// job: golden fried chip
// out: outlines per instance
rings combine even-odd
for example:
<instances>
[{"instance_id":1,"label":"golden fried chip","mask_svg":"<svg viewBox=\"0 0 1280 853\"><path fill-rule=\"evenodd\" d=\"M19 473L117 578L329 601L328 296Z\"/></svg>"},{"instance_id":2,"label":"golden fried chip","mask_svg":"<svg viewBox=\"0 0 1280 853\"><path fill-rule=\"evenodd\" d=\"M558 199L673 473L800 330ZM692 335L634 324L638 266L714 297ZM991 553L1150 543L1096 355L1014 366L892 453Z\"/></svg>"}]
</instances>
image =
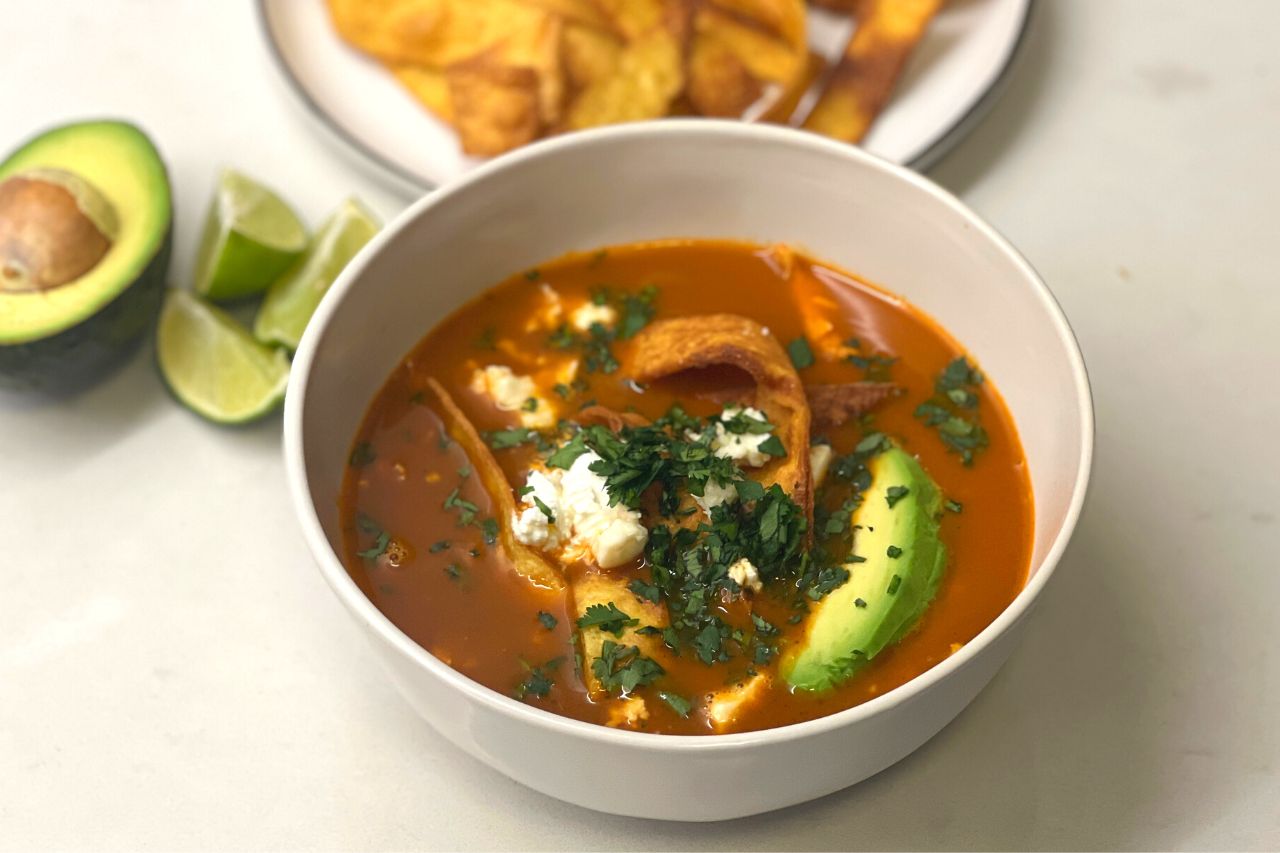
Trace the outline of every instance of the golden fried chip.
<instances>
[{"instance_id":1,"label":"golden fried chip","mask_svg":"<svg viewBox=\"0 0 1280 853\"><path fill-rule=\"evenodd\" d=\"M563 67L570 87L580 90L608 77L616 70L623 48L622 44L617 37L605 31L570 23L565 25L561 46Z\"/></svg>"},{"instance_id":2,"label":"golden fried chip","mask_svg":"<svg viewBox=\"0 0 1280 853\"><path fill-rule=\"evenodd\" d=\"M741 117L751 106L759 101L764 91L764 84L755 77L732 49L713 34L699 33L694 36L690 51L687 68L688 80L686 94L693 108L701 115L719 117Z\"/></svg>"},{"instance_id":3,"label":"golden fried chip","mask_svg":"<svg viewBox=\"0 0 1280 853\"><path fill-rule=\"evenodd\" d=\"M409 92L432 113L445 122L452 124L454 120L454 112L444 72L422 66L406 65L392 65L391 69L394 75Z\"/></svg>"},{"instance_id":4,"label":"golden fried chip","mask_svg":"<svg viewBox=\"0 0 1280 853\"><path fill-rule=\"evenodd\" d=\"M628 580L625 575L608 573L594 568L571 567L570 586L573 598L573 612L581 618L592 605L608 606L611 602L625 613L639 621L635 626L624 626L621 638L595 627L583 628L579 634L583 665L583 679L592 698L598 700L609 695L593 672L591 663L600 656L604 640L638 647L640 653L662 664L670 659L671 655L662 642L660 636L637 633L637 628L650 625L661 629L668 624L666 608L639 598L628 588Z\"/></svg>"},{"instance_id":5,"label":"golden fried chip","mask_svg":"<svg viewBox=\"0 0 1280 853\"><path fill-rule=\"evenodd\" d=\"M526 4L544 9L564 19L566 23L575 24L598 30L608 30L611 26L611 21L592 0L523 0Z\"/></svg>"},{"instance_id":6,"label":"golden fried chip","mask_svg":"<svg viewBox=\"0 0 1280 853\"><path fill-rule=\"evenodd\" d=\"M674 36L665 29L659 28L636 40L624 49L612 74L590 85L582 91L568 110L565 125L570 130L616 123L654 118L665 115L673 100L684 87L684 72L680 46Z\"/></svg>"},{"instance_id":7,"label":"golden fried chip","mask_svg":"<svg viewBox=\"0 0 1280 853\"><path fill-rule=\"evenodd\" d=\"M772 81L785 85L803 74L807 64L808 50L804 41L789 43L744 22L735 16L713 7L703 7L694 18L695 35L714 38L733 52L752 75L764 81Z\"/></svg>"},{"instance_id":8,"label":"golden fried chip","mask_svg":"<svg viewBox=\"0 0 1280 853\"><path fill-rule=\"evenodd\" d=\"M531 68L496 64L486 56L471 61L453 64L446 69L445 76L454 113L454 121L464 152L478 156L493 156L530 142L539 136L541 129L539 75Z\"/></svg>"},{"instance_id":9,"label":"golden fried chip","mask_svg":"<svg viewBox=\"0 0 1280 853\"><path fill-rule=\"evenodd\" d=\"M807 40L806 23L806 12L804 0L708 0L709 4L735 15L747 23L752 23L766 29L786 43L797 48L804 46Z\"/></svg>"},{"instance_id":10,"label":"golden fried chip","mask_svg":"<svg viewBox=\"0 0 1280 853\"><path fill-rule=\"evenodd\" d=\"M430 43L437 29L441 27L449 11L447 0L327 0L332 22L339 36L358 49L385 60L411 62L421 51L424 43Z\"/></svg>"},{"instance_id":11,"label":"golden fried chip","mask_svg":"<svg viewBox=\"0 0 1280 853\"><path fill-rule=\"evenodd\" d=\"M590 0L600 15L616 33L626 40L632 41L663 25L666 13L664 0Z\"/></svg>"},{"instance_id":12,"label":"golden fried chip","mask_svg":"<svg viewBox=\"0 0 1280 853\"><path fill-rule=\"evenodd\" d=\"M443 387L434 378L428 378L427 383L438 404L438 412L450 437L457 441L467 455L491 501L498 525L500 542L518 572L538 586L554 590L563 589L565 585L560 569L545 558L542 553L520 542L515 537L512 529L515 507L514 494L500 466L474 426Z\"/></svg>"},{"instance_id":13,"label":"golden fried chip","mask_svg":"<svg viewBox=\"0 0 1280 853\"><path fill-rule=\"evenodd\" d=\"M803 126L808 129L848 142L858 142L863 138L887 102L908 59L944 0L874 0L859 8L858 25L824 91Z\"/></svg>"},{"instance_id":14,"label":"golden fried chip","mask_svg":"<svg viewBox=\"0 0 1280 853\"><path fill-rule=\"evenodd\" d=\"M872 411L881 403L900 393L900 388L892 383L868 382L857 382L844 384L812 385L806 387L806 396L811 412L812 427L816 429L828 429L838 427L853 417L857 417Z\"/></svg>"},{"instance_id":15,"label":"golden fried chip","mask_svg":"<svg viewBox=\"0 0 1280 853\"><path fill-rule=\"evenodd\" d=\"M754 405L767 416L786 451L786 456L752 472L753 478L765 483L777 483L804 509L812 531L813 497L810 467L810 412L804 388L786 352L768 330L749 318L727 313L673 318L652 323L638 334L629 357L632 377L641 382L649 382L686 370L724 365L738 368L750 374L756 385Z\"/></svg>"}]
</instances>

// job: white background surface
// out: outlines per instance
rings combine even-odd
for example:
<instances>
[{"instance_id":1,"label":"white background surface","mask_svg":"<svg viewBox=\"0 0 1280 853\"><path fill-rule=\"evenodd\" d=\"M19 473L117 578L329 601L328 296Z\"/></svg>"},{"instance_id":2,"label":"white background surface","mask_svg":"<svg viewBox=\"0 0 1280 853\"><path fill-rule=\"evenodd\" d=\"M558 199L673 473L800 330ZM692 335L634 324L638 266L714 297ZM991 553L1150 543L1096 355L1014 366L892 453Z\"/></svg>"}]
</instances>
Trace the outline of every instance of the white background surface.
<instances>
[{"instance_id":1,"label":"white background surface","mask_svg":"<svg viewBox=\"0 0 1280 853\"><path fill-rule=\"evenodd\" d=\"M993 114L932 173L1000 227L1045 275L1074 323L1091 370L1098 409L1098 452L1091 500L1074 543L1015 657L971 708L921 751L867 783L805 806L730 824L687 826L606 817L563 805L517 786L446 745L396 695L309 562L286 501L276 420L237 432L205 425L167 399L146 350L96 389L67 403L0 397L0 848L170 849L613 848L1273 848L1280 846L1280 393L1280 245L1275 214L1280 197L1280 4L1266 0L1044 0L1014 81ZM352 190L389 216L404 204L317 140L289 102L262 52L249 2L22 2L5 0L0 75L0 148L56 121L101 113L133 117L153 133L168 160L178 201L174 281L184 282L215 169L227 162L270 180L314 222ZM620 769L618 796L641 796Z\"/></svg>"}]
</instances>

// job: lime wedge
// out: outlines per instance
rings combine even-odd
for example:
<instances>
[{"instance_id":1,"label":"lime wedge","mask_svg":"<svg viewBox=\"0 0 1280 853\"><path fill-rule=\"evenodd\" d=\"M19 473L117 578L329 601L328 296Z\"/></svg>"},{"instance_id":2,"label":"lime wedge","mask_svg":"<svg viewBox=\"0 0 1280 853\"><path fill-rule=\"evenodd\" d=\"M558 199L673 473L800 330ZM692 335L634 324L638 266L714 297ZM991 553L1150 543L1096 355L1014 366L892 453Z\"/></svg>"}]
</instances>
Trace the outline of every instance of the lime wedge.
<instances>
[{"instance_id":1,"label":"lime wedge","mask_svg":"<svg viewBox=\"0 0 1280 853\"><path fill-rule=\"evenodd\" d=\"M270 412L282 402L291 364L285 353L257 342L244 327L228 314L187 291L170 290L166 296L157 327L156 351L161 373L172 392L184 405L211 421L227 424L246 423Z\"/></svg>"},{"instance_id":2,"label":"lime wedge","mask_svg":"<svg viewBox=\"0 0 1280 853\"><path fill-rule=\"evenodd\" d=\"M347 199L321 226L307 254L289 272L270 287L255 319L254 334L263 343L283 345L291 351L296 349L307 323L332 283L351 259L379 230L380 224L374 215L357 199Z\"/></svg>"},{"instance_id":3,"label":"lime wedge","mask_svg":"<svg viewBox=\"0 0 1280 853\"><path fill-rule=\"evenodd\" d=\"M216 300L238 299L262 292L274 281L305 251L307 244L306 229L291 208L272 192L245 175L228 169L221 173L207 217L196 261L194 286L197 293Z\"/></svg>"}]
</instances>

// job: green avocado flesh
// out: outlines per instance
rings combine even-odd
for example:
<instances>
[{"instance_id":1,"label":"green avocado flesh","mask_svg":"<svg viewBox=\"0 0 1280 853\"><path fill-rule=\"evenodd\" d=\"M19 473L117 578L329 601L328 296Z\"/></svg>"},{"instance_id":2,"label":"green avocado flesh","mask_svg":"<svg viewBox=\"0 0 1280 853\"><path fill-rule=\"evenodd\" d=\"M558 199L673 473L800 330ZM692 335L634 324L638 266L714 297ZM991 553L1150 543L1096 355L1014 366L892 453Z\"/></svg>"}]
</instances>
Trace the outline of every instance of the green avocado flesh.
<instances>
[{"instance_id":1,"label":"green avocado flesh","mask_svg":"<svg viewBox=\"0 0 1280 853\"><path fill-rule=\"evenodd\" d=\"M170 188L164 164L151 140L139 129L124 122L105 120L69 124L49 130L24 144L0 164L0 186L33 181L55 184L70 194L83 216L75 240L86 234L102 243L85 252L85 263L60 258L65 242L52 255L53 266L74 274L48 287L0 287L0 386L49 385L81 376L111 361L149 327L159 308L170 254L172 211ZM37 217L22 208L10 209L8 234L20 233ZM0 260L21 256L21 247L0 245ZM0 271L21 285L18 269Z\"/></svg>"},{"instance_id":2,"label":"green avocado flesh","mask_svg":"<svg viewBox=\"0 0 1280 853\"><path fill-rule=\"evenodd\" d=\"M886 647L900 640L915 624L935 595L946 563L946 551L938 532L942 498L938 488L912 456L895 447L873 458L868 465L873 479L852 519L855 526L855 553L866 561L848 565L851 579L818 602L806 620L804 639L781 663L782 676L795 688L808 691L828 690L850 678Z\"/></svg>"}]
</instances>

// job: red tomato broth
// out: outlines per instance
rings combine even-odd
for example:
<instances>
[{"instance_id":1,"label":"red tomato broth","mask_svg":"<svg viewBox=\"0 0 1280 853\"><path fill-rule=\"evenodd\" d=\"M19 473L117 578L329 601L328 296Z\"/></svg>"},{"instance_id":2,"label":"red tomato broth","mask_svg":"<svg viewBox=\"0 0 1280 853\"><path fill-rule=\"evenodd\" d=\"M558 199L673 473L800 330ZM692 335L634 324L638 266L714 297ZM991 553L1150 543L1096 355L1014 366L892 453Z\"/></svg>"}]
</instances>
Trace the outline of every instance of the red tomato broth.
<instances>
[{"instance_id":1,"label":"red tomato broth","mask_svg":"<svg viewBox=\"0 0 1280 853\"><path fill-rule=\"evenodd\" d=\"M423 391L428 376L443 384L480 431L512 427L516 417L469 389L475 367L502 363L526 372L510 355L547 352L547 329L528 330L525 323L544 305L543 284L553 288L567 306L586 301L598 286L631 292L656 285L656 317L738 312L766 325L783 344L806 332L794 293L815 289L836 299L840 311L828 316L842 340L857 336L865 351L896 355L889 378L905 392L875 409L874 425L917 458L947 496L963 504L962 513L944 513L941 535L948 550L947 570L938 595L914 629L845 684L824 694L793 693L775 678L759 699L746 706L731 731L764 729L816 718L860 704L923 673L977 635L1011 602L1025 582L1031 556L1033 507L1027 468L1011 417L990 380L980 385L978 414L991 442L970 468L944 447L935 430L912 415L917 405L933 395L936 376L964 350L936 323L902 300L841 271L797 255L789 277L768 248L729 241L667 241L570 255L507 279L466 304L432 330L393 373L370 407L355 442L372 447L373 461L348 467L340 502L348 571L378 608L420 645L474 680L511 696L533 666L562 657L548 696L525 701L577 719L606 724L613 702L593 702L575 674L572 620L564 593L538 589L514 572L498 546L485 545L483 531L475 525L458 526L457 509L443 509L450 492L476 506L477 519L491 515L491 502L475 476L458 476L470 463L456 442L442 445L440 420ZM698 387L725 379L725 374L672 378L639 391L627 380L628 342L613 345L623 369L611 374L581 374L591 387L561 407L567 417L587 398L619 411L630 407L653 419L679 401L691 414L711 415L721 406L690 396ZM716 689L743 670L743 662L707 667L686 651L668 667L668 677L690 699ZM649 689L647 732L683 734L711 733L696 712L682 719ZM375 520L409 551L399 566L358 556L372 536L357 529L360 514ZM806 384L861 381L864 371L846 362L820 359L800 374ZM782 630L780 646L800 636L803 625L788 625L789 610L766 592L753 600L756 611ZM521 486L535 451L527 445L495 453L511 484ZM838 454L850 451L864 431L850 423L827 434ZM648 579L647 567L635 566L621 574ZM538 613L549 613L557 624L548 631ZM491 340L507 349L486 350Z\"/></svg>"}]
</instances>

